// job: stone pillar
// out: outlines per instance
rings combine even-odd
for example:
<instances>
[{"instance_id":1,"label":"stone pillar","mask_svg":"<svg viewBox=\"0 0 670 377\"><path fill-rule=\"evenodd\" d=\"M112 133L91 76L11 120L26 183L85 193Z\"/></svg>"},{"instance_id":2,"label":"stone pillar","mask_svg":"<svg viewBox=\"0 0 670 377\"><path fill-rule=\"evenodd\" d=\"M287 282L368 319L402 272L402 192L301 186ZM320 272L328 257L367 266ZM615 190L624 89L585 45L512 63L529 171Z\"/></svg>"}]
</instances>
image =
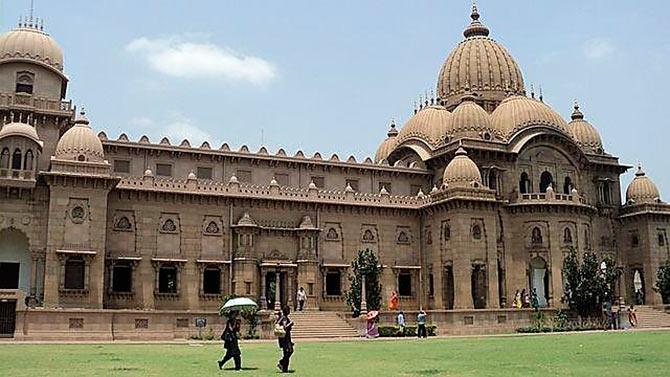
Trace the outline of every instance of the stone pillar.
<instances>
[{"instance_id":1,"label":"stone pillar","mask_svg":"<svg viewBox=\"0 0 670 377\"><path fill-rule=\"evenodd\" d=\"M437 268L433 268L432 272L433 276L433 285L434 289L433 298L434 305L431 309L444 309L444 293L446 288L444 285L444 266L440 266Z\"/></svg>"},{"instance_id":2,"label":"stone pillar","mask_svg":"<svg viewBox=\"0 0 670 377\"><path fill-rule=\"evenodd\" d=\"M266 297L267 297L266 284L266 272L265 270L261 270L261 296L259 299L260 305L261 303L261 308L267 310L269 309Z\"/></svg>"},{"instance_id":3,"label":"stone pillar","mask_svg":"<svg viewBox=\"0 0 670 377\"><path fill-rule=\"evenodd\" d=\"M366 290L365 275L361 275L361 299L360 312L361 316L363 316L367 314Z\"/></svg>"},{"instance_id":4,"label":"stone pillar","mask_svg":"<svg viewBox=\"0 0 670 377\"><path fill-rule=\"evenodd\" d=\"M281 283L280 274L279 270L277 269L275 273L275 295L274 310L276 311L281 310L280 295L280 288L281 290L280 283Z\"/></svg>"}]
</instances>

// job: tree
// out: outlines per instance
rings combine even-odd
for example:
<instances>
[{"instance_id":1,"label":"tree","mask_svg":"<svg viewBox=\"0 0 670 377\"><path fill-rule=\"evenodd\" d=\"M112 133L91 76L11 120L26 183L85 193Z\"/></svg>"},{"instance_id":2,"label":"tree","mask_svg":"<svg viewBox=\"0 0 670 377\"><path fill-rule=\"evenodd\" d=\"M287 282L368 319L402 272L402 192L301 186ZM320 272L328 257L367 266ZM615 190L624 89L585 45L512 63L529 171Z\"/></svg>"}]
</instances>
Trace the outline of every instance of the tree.
<instances>
[{"instance_id":1,"label":"tree","mask_svg":"<svg viewBox=\"0 0 670 377\"><path fill-rule=\"evenodd\" d=\"M602 263L604 264L599 263L596 255L592 253L584 253L583 259L581 263L579 262L576 251L572 249L563 262L563 274L565 281L565 288L563 302L567 304L571 310L577 312L580 316L585 317L598 316L604 302L612 302L614 299L614 291L617 279L620 274L620 270L616 268L614 260L610 257L603 258Z\"/></svg>"},{"instance_id":2,"label":"tree","mask_svg":"<svg viewBox=\"0 0 670 377\"><path fill-rule=\"evenodd\" d=\"M368 310L379 310L381 306L381 286L379 279L381 273L381 269L377 256L369 249L359 251L357 257L351 262L351 273L349 274L350 288L346 295L346 301L355 316L360 314L362 276L365 276L366 292L366 301Z\"/></svg>"},{"instance_id":3,"label":"tree","mask_svg":"<svg viewBox=\"0 0 670 377\"><path fill-rule=\"evenodd\" d=\"M668 259L658 268L657 273L657 280L655 284L654 290L661 295L663 304L670 304L670 259Z\"/></svg>"}]
</instances>

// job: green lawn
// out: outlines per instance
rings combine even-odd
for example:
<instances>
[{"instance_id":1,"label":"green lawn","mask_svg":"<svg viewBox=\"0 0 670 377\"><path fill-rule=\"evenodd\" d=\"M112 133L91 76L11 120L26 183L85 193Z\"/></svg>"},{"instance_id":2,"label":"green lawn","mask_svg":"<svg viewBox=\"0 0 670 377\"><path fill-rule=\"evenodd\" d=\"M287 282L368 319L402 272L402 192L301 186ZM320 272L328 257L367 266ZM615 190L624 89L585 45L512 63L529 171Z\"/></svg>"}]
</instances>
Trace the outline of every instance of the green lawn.
<instances>
[{"instance_id":1,"label":"green lawn","mask_svg":"<svg viewBox=\"0 0 670 377\"><path fill-rule=\"evenodd\" d=\"M293 375L312 376L529 376L670 376L670 332L611 332L594 334L472 338L384 341L298 343L292 362ZM218 371L215 360L220 356L220 346L211 344L200 346L186 345L135 345L121 344L99 345L37 345L0 343L0 376L208 376L221 375L276 376L278 372L275 367L280 352L275 343L242 344L244 372ZM226 367L232 367L232 361Z\"/></svg>"}]
</instances>

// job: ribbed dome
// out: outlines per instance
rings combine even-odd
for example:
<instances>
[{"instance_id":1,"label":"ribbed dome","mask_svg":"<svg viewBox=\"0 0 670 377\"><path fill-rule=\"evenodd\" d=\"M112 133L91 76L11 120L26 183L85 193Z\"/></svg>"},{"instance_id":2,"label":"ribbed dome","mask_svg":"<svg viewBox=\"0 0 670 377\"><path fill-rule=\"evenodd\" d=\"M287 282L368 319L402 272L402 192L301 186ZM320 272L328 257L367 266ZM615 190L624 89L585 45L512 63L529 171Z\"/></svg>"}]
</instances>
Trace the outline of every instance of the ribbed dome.
<instances>
[{"instance_id":1,"label":"ribbed dome","mask_svg":"<svg viewBox=\"0 0 670 377\"><path fill-rule=\"evenodd\" d=\"M493 127L507 137L524 128L535 125L542 125L558 129L569 134L567 124L563 118L556 112L543 102L523 96L511 96L502 101L501 103L491 115Z\"/></svg>"},{"instance_id":2,"label":"ribbed dome","mask_svg":"<svg viewBox=\"0 0 670 377\"><path fill-rule=\"evenodd\" d=\"M439 95L449 103L458 102L459 96L470 91L478 93L483 100L501 101L509 93L521 95L525 94L523 78L521 71L514 59L504 47L488 37L490 31L479 20L479 13L473 5L472 22L464 32L465 39L450 53L442 67L438 79L437 87Z\"/></svg>"},{"instance_id":3,"label":"ribbed dome","mask_svg":"<svg viewBox=\"0 0 670 377\"><path fill-rule=\"evenodd\" d=\"M449 129L449 134L456 138L463 137L482 138L486 138L486 132L490 133L489 137L499 133L495 131L492 125L489 114L480 106L473 101L472 97L465 97L464 101L455 108L452 113L451 125Z\"/></svg>"},{"instance_id":4,"label":"ribbed dome","mask_svg":"<svg viewBox=\"0 0 670 377\"><path fill-rule=\"evenodd\" d=\"M0 130L0 140L7 137L14 136L21 136L32 140L36 143L42 147L43 143L40 139L34 127L28 124L16 122L4 125Z\"/></svg>"},{"instance_id":5,"label":"ribbed dome","mask_svg":"<svg viewBox=\"0 0 670 377\"><path fill-rule=\"evenodd\" d=\"M423 140L433 147L442 144L446 138L452 114L440 105L430 105L420 110L408 120L401 130L398 136L398 144L412 137L416 137Z\"/></svg>"},{"instance_id":6,"label":"ribbed dome","mask_svg":"<svg viewBox=\"0 0 670 377\"><path fill-rule=\"evenodd\" d=\"M571 122L568 125L569 130L579 147L586 153L602 154L604 151L602 140L596 128L584 119L584 117L577 104L575 104Z\"/></svg>"},{"instance_id":7,"label":"ribbed dome","mask_svg":"<svg viewBox=\"0 0 670 377\"><path fill-rule=\"evenodd\" d=\"M104 153L102 144L100 140L94 133L89 125L89 122L82 111L77 118L73 127L68 130L60 139L57 145L55 153L55 158L63 160L71 160L95 162L100 162L104 161Z\"/></svg>"},{"instance_id":8,"label":"ribbed dome","mask_svg":"<svg viewBox=\"0 0 670 377\"><path fill-rule=\"evenodd\" d=\"M379 163L388 157L393 150L397 144L397 140L398 132L396 126L393 121L387 134L387 138L380 144L375 155L375 163Z\"/></svg>"},{"instance_id":9,"label":"ribbed dome","mask_svg":"<svg viewBox=\"0 0 670 377\"><path fill-rule=\"evenodd\" d=\"M9 61L24 60L30 60L50 67L60 72L63 72L63 53L61 48L54 39L35 25L21 25L21 26L0 36L0 63Z\"/></svg>"},{"instance_id":10,"label":"ribbed dome","mask_svg":"<svg viewBox=\"0 0 670 377\"><path fill-rule=\"evenodd\" d=\"M443 184L447 185L447 187L466 187L481 186L481 174L476 164L467 156L467 152L462 148L459 148L455 154L455 156L446 167L443 174Z\"/></svg>"},{"instance_id":11,"label":"ribbed dome","mask_svg":"<svg viewBox=\"0 0 670 377\"><path fill-rule=\"evenodd\" d=\"M650 178L646 176L641 166L639 166L634 178L629 185L626 191L626 203L653 203L660 200L660 194L658 188Z\"/></svg>"}]
</instances>

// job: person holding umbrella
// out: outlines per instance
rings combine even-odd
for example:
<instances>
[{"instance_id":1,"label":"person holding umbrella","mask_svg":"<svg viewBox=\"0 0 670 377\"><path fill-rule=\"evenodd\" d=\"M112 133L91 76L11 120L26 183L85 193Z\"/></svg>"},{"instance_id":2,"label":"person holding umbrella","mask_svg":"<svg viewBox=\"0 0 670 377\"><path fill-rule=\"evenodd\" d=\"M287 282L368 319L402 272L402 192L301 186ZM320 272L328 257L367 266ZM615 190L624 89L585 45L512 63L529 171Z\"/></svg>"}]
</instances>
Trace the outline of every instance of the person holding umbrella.
<instances>
[{"instance_id":1,"label":"person holding umbrella","mask_svg":"<svg viewBox=\"0 0 670 377\"><path fill-rule=\"evenodd\" d=\"M238 342L240 333L241 321L237 317L237 311L232 311L227 322L225 329L221 336L221 340L223 340L226 351L224 358L217 361L219 369L222 369L224 364L232 358L234 360L235 370L241 370L241 353Z\"/></svg>"},{"instance_id":2,"label":"person holding umbrella","mask_svg":"<svg viewBox=\"0 0 670 377\"><path fill-rule=\"evenodd\" d=\"M376 317L378 316L379 312L374 310L369 312L368 312L365 317L366 323L367 321L365 334L366 338L375 338L379 337L379 332L376 326Z\"/></svg>"},{"instance_id":3,"label":"person holding umbrella","mask_svg":"<svg viewBox=\"0 0 670 377\"><path fill-rule=\"evenodd\" d=\"M228 319L224 331L221 336L221 340L223 340L226 353L223 359L217 361L219 369L222 369L224 364L232 358L235 364L235 370L241 370L241 351L239 347L239 341L241 322L238 315L241 310L259 307L254 301L248 298L243 297L239 298L233 298L229 300L220 308L220 315L227 315Z\"/></svg>"}]
</instances>

